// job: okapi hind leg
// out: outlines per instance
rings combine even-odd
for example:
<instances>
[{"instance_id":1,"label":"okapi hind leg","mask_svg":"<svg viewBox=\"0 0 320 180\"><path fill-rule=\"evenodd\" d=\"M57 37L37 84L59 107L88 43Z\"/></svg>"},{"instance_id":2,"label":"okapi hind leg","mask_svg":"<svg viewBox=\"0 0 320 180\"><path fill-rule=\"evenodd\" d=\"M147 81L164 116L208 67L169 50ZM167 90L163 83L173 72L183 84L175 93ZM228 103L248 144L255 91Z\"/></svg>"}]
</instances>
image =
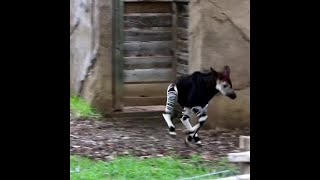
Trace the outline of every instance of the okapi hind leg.
<instances>
[{"instance_id":1,"label":"okapi hind leg","mask_svg":"<svg viewBox=\"0 0 320 180\"><path fill-rule=\"evenodd\" d=\"M195 107L194 107L190 110L197 115L196 116L200 119L198 119L198 124L195 125L192 129L196 131L194 131L189 133L189 134L186 138L186 143L190 143L192 140L192 139L194 140L196 145L201 146L203 146L202 141L201 143L200 139L198 135L198 132L200 129L204 124L208 117L207 112L208 104L203 108L199 106Z\"/></svg>"},{"instance_id":2,"label":"okapi hind leg","mask_svg":"<svg viewBox=\"0 0 320 180\"><path fill-rule=\"evenodd\" d=\"M182 116L180 120L185 127L187 131L187 135L188 134L192 132L194 132L192 125L190 123L191 109L189 108L184 107L182 112Z\"/></svg>"},{"instance_id":3,"label":"okapi hind leg","mask_svg":"<svg viewBox=\"0 0 320 180\"><path fill-rule=\"evenodd\" d=\"M190 122L190 119L192 111L190 108L187 108L185 107L182 112L182 118L180 119L183 124L186 128L186 134L189 134L186 137L185 142L187 145L191 145L189 144L193 142L191 141L194 140L196 145L201 145L201 142L199 137L197 133L198 128L199 130L200 125L201 124L199 124L194 127L193 128Z\"/></svg>"},{"instance_id":4,"label":"okapi hind leg","mask_svg":"<svg viewBox=\"0 0 320 180\"><path fill-rule=\"evenodd\" d=\"M200 140L198 133L191 133L193 134L188 134L185 139L185 141L186 145L190 146L189 145L193 142L191 141L194 140L195 144L200 147L203 146L202 142Z\"/></svg>"},{"instance_id":5,"label":"okapi hind leg","mask_svg":"<svg viewBox=\"0 0 320 180\"><path fill-rule=\"evenodd\" d=\"M172 117L171 117L174 110L174 107L177 100L178 92L176 86L174 84L170 84L167 89L167 99L165 111L162 115L166 122L169 129L169 135L174 136L176 136L175 127L172 122Z\"/></svg>"}]
</instances>

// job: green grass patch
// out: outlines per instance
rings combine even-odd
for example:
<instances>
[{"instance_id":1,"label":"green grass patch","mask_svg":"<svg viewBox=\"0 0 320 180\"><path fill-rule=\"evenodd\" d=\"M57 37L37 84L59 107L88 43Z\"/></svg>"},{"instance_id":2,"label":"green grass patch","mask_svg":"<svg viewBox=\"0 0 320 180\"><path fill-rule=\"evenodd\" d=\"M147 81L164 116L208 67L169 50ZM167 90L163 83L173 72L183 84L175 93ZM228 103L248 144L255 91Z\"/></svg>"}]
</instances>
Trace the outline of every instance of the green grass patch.
<instances>
[{"instance_id":1,"label":"green grass patch","mask_svg":"<svg viewBox=\"0 0 320 180\"><path fill-rule=\"evenodd\" d=\"M211 167L205 166L201 163L202 159L199 157L195 157L191 159L186 160L173 157L150 158L146 159L141 159L134 157L118 157L114 160L110 162L96 161L81 157L77 156L71 156L70 159L71 170L75 171L78 166L80 172L70 172L71 180L106 180L110 179L115 180L150 180L154 179L161 180L172 180L176 179L196 176L206 174L215 171L230 170L235 173L237 171L236 167L226 162L220 162L215 166ZM213 176L209 176L201 179L213 179Z\"/></svg>"},{"instance_id":2,"label":"green grass patch","mask_svg":"<svg viewBox=\"0 0 320 180\"><path fill-rule=\"evenodd\" d=\"M70 108L73 113L78 117L83 118L100 118L101 116L100 114L96 112L96 110L91 107L90 106L86 101L79 97L75 96L74 96L70 98Z\"/></svg>"}]
</instances>

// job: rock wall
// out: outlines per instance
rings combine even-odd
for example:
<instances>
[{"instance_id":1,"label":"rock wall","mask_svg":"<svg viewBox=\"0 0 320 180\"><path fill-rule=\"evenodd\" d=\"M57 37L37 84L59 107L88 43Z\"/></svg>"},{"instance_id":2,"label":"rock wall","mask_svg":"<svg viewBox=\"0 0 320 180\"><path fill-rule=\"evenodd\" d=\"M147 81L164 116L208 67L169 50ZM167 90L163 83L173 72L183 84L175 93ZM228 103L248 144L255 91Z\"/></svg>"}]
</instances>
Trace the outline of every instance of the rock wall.
<instances>
[{"instance_id":1,"label":"rock wall","mask_svg":"<svg viewBox=\"0 0 320 180\"><path fill-rule=\"evenodd\" d=\"M70 0L70 82L71 94L76 95L80 95L94 107L101 112L107 113L112 110L112 31L112 1L108 0Z\"/></svg>"},{"instance_id":2,"label":"rock wall","mask_svg":"<svg viewBox=\"0 0 320 180\"><path fill-rule=\"evenodd\" d=\"M70 68L71 94L79 94L82 82L85 78L87 69L90 64L92 57L93 59L92 44L93 39L92 36L93 32L92 17L92 12L93 10L91 5L93 0L70 0Z\"/></svg>"},{"instance_id":3,"label":"rock wall","mask_svg":"<svg viewBox=\"0 0 320 180\"><path fill-rule=\"evenodd\" d=\"M231 100L226 97L220 96L216 97L210 102L209 111L209 118L206 127L213 127L236 128L249 127L250 123L250 111L249 107L250 97L250 0L190 0L190 16L189 37L190 41L189 49L190 55L189 64L189 72L208 69L210 66L219 71L225 65L229 65L231 69L231 77L234 87L237 91L238 98L235 100Z\"/></svg>"}]
</instances>

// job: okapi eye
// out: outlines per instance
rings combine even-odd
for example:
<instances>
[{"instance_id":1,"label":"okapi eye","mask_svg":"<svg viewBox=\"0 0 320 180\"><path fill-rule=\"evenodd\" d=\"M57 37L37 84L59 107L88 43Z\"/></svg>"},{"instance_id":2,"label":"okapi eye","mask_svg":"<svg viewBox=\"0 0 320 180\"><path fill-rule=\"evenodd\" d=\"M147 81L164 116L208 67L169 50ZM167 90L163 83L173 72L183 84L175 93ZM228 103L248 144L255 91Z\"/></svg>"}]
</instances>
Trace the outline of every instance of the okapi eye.
<instances>
[{"instance_id":1,"label":"okapi eye","mask_svg":"<svg viewBox=\"0 0 320 180\"><path fill-rule=\"evenodd\" d=\"M229 85L225 84L224 83L223 88L227 88L228 86Z\"/></svg>"}]
</instances>

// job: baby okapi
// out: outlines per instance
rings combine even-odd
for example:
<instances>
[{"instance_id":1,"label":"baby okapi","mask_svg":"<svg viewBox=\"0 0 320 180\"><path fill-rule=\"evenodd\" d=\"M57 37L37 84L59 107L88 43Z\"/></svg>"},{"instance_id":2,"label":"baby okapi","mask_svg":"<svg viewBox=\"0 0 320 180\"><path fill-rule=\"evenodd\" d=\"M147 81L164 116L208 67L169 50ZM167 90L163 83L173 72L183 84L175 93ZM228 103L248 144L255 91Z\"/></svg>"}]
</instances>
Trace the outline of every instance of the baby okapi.
<instances>
[{"instance_id":1,"label":"baby okapi","mask_svg":"<svg viewBox=\"0 0 320 180\"><path fill-rule=\"evenodd\" d=\"M196 144L200 146L202 145L199 137L198 132L208 118L207 111L209 101L219 92L224 95L232 99L236 99L236 95L232 87L232 83L230 77L230 68L226 65L220 73L216 71L210 67L211 72L205 73L198 71L186 76L182 76L168 86L167 91L167 101L165 111L163 114L163 116L169 128L169 133L172 137L176 135L175 128L171 120L171 115L173 112L176 101L183 108L181 121L187 129L188 134L185 140L188 144L194 140ZM198 118L198 122L193 128L190 123L190 119L191 113L195 113Z\"/></svg>"}]
</instances>

